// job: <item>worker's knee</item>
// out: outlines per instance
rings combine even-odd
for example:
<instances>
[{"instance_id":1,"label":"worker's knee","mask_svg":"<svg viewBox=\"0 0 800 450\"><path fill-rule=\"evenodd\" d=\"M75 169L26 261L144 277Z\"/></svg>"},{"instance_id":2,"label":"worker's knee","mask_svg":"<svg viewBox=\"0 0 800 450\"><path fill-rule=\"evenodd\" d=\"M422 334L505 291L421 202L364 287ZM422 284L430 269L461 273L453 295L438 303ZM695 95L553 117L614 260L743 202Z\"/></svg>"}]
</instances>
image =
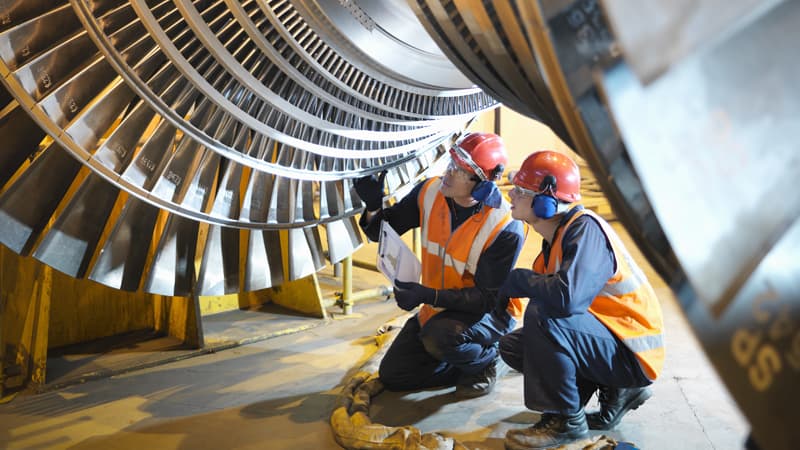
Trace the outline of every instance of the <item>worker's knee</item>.
<instances>
[{"instance_id":1,"label":"worker's knee","mask_svg":"<svg viewBox=\"0 0 800 450\"><path fill-rule=\"evenodd\" d=\"M447 353L449 346L443 341L438 337L431 336L427 336L422 338L422 342L425 349L429 355L438 360L442 361Z\"/></svg>"},{"instance_id":2,"label":"worker's knee","mask_svg":"<svg viewBox=\"0 0 800 450\"><path fill-rule=\"evenodd\" d=\"M420 336L423 346L430 355L440 361L447 361L449 356L461 346L464 342L464 335L465 327L459 323L454 321L448 321L447 323L436 324L441 326L432 327L426 330L424 334Z\"/></svg>"}]
</instances>

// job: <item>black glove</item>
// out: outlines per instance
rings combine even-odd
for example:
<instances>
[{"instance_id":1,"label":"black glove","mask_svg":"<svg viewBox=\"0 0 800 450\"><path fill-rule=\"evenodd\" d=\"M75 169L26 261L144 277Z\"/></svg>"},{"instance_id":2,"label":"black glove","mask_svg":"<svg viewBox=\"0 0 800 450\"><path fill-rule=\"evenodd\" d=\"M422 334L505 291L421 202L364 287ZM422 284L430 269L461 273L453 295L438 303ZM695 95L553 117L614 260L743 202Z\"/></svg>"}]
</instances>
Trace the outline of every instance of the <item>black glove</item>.
<instances>
[{"instance_id":1,"label":"black glove","mask_svg":"<svg viewBox=\"0 0 800 450\"><path fill-rule=\"evenodd\" d=\"M399 307L407 311L410 311L420 304L425 303L434 304L437 294L435 289L429 288L414 282L406 282L394 280L394 293L395 299Z\"/></svg>"},{"instance_id":2,"label":"black glove","mask_svg":"<svg viewBox=\"0 0 800 450\"><path fill-rule=\"evenodd\" d=\"M540 275L530 269L516 268L510 272L500 290L506 295L510 297L529 297L529 292L537 280Z\"/></svg>"},{"instance_id":3,"label":"black glove","mask_svg":"<svg viewBox=\"0 0 800 450\"><path fill-rule=\"evenodd\" d=\"M509 295L501 288L498 293L496 298L494 311L496 314L507 313L507 308L510 301Z\"/></svg>"},{"instance_id":4,"label":"black glove","mask_svg":"<svg viewBox=\"0 0 800 450\"><path fill-rule=\"evenodd\" d=\"M512 270L509 274L498 292L496 299L495 312L506 312L510 298L525 297L529 297L528 293L531 285L534 280L536 273L528 269L518 268Z\"/></svg>"},{"instance_id":5,"label":"black glove","mask_svg":"<svg viewBox=\"0 0 800 450\"><path fill-rule=\"evenodd\" d=\"M354 187L358 195L364 203L367 211L373 211L381 209L383 202L384 180L387 171L382 171L380 174L372 175L357 179L354 183Z\"/></svg>"}]
</instances>

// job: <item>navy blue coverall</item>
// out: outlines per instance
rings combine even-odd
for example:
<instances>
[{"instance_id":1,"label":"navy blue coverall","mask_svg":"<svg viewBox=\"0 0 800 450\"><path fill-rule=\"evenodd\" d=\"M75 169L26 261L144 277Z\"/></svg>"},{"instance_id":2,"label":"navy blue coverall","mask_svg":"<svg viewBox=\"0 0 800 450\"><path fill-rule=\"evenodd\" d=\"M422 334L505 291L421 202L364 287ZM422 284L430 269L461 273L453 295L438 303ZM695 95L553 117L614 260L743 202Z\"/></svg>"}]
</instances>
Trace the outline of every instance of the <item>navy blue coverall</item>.
<instances>
[{"instance_id":1,"label":"navy blue coverall","mask_svg":"<svg viewBox=\"0 0 800 450\"><path fill-rule=\"evenodd\" d=\"M589 215L580 216L565 231L562 227L578 209L584 208L578 205L564 215L555 233L564 232L561 266L555 274L540 274L528 269L513 269L501 291L515 296L526 296L530 299L521 328L500 339L500 355L508 365L524 374L524 397L526 407L535 411L563 414L575 413L585 406L599 385L615 387L634 387L645 386L651 383L642 370L634 354L604 325L588 311L589 306L615 272L615 260L613 251L600 225ZM547 262L550 254L550 245L543 239L541 252Z\"/></svg>"},{"instance_id":2,"label":"navy blue coverall","mask_svg":"<svg viewBox=\"0 0 800 450\"><path fill-rule=\"evenodd\" d=\"M454 385L462 375L473 375L484 369L498 356L497 343L499 338L513 329L517 322L507 314L499 315L493 313L499 288L514 265L524 242L523 225L519 220L512 220L479 257L474 277L475 287L459 289L461 300L457 309L450 308L435 315L421 328L416 316L408 320L391 345L381 362L379 370L380 379L386 388L395 391ZM399 235L420 225L419 193L425 181L421 181L407 196L391 207L381 210L370 219L364 214L358 223L370 240L378 241L381 222L386 219ZM481 203L471 207L461 207L448 198L453 230L481 209Z\"/></svg>"}]
</instances>

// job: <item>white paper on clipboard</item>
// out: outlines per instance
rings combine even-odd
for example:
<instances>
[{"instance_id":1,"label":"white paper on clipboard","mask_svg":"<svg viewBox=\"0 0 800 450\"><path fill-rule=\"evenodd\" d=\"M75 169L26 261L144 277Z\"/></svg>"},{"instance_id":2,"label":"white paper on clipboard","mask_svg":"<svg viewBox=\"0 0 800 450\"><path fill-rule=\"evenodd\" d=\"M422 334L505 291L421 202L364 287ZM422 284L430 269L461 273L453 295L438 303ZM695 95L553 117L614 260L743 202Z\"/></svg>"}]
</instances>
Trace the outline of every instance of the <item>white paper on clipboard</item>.
<instances>
[{"instance_id":1,"label":"white paper on clipboard","mask_svg":"<svg viewBox=\"0 0 800 450\"><path fill-rule=\"evenodd\" d=\"M421 271L421 263L417 257L388 223L385 221L382 221L378 248L377 265L378 269L393 283L395 279L406 282L419 282Z\"/></svg>"}]
</instances>

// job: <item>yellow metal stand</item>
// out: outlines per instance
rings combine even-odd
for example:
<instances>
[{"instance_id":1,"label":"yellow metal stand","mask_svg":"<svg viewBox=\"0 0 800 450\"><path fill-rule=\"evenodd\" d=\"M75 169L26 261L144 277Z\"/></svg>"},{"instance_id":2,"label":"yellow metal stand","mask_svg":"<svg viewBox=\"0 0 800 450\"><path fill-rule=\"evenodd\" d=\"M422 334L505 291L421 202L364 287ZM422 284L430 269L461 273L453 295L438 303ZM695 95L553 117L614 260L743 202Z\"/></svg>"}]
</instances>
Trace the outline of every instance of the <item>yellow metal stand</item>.
<instances>
[{"instance_id":1,"label":"yellow metal stand","mask_svg":"<svg viewBox=\"0 0 800 450\"><path fill-rule=\"evenodd\" d=\"M377 287L353 292L352 284L353 272L353 261L352 254L342 260L341 264L342 292L336 292L337 301L337 305L341 306L344 314L349 315L353 313L353 306L356 301L391 295L392 291L390 287L382 285ZM334 273L338 273L337 269Z\"/></svg>"},{"instance_id":2,"label":"yellow metal stand","mask_svg":"<svg viewBox=\"0 0 800 450\"><path fill-rule=\"evenodd\" d=\"M342 265L343 271L342 284L343 288L342 295L342 305L345 316L346 315L352 314L353 297L352 288L352 255L351 255L343 259Z\"/></svg>"},{"instance_id":3,"label":"yellow metal stand","mask_svg":"<svg viewBox=\"0 0 800 450\"><path fill-rule=\"evenodd\" d=\"M72 278L55 270L28 256L21 256L0 245L0 331L0 395L27 387L37 391L45 386L49 350L66 346L149 329L167 336L174 337L191 347L200 348L204 345L199 319L197 298L187 297L171 297L135 292L118 291L89 280Z\"/></svg>"},{"instance_id":4,"label":"yellow metal stand","mask_svg":"<svg viewBox=\"0 0 800 450\"><path fill-rule=\"evenodd\" d=\"M0 334L0 346L2 346L2 381L4 390L17 390L29 382L35 387L44 385L48 343L48 336L53 278L53 269L36 262L29 258L22 258L0 247L0 295L3 299L2 313L0 319L3 334Z\"/></svg>"},{"instance_id":5,"label":"yellow metal stand","mask_svg":"<svg viewBox=\"0 0 800 450\"><path fill-rule=\"evenodd\" d=\"M285 282L278 286L266 290L265 297L274 303L295 311L310 315L324 319L328 317L322 301L322 294L316 274L312 274L297 280Z\"/></svg>"}]
</instances>

